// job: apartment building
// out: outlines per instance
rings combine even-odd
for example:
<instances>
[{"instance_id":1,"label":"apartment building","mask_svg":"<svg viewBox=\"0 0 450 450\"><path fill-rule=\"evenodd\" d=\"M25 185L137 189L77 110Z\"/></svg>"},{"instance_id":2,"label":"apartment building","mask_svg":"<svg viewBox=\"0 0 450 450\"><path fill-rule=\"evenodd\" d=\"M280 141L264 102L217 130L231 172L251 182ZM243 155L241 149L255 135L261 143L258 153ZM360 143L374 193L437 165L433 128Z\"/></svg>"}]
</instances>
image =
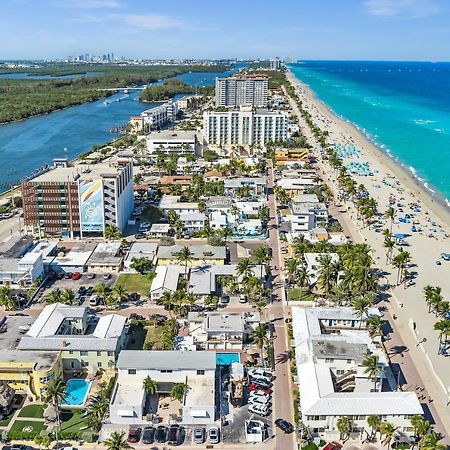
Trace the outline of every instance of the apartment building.
<instances>
[{"instance_id":1,"label":"apartment building","mask_svg":"<svg viewBox=\"0 0 450 450\"><path fill-rule=\"evenodd\" d=\"M205 111L203 115L203 132L204 138L208 145L222 147L245 146L243 147L255 146L264 147L269 141L285 141L288 137L288 117L282 112L270 111L266 109L255 109L251 107L242 107L238 110L222 111Z\"/></svg>"},{"instance_id":2,"label":"apartment building","mask_svg":"<svg viewBox=\"0 0 450 450\"><path fill-rule=\"evenodd\" d=\"M215 99L217 107L234 107L242 105L250 105L260 107L267 107L268 101L268 92L269 84L267 76L259 74L243 74L230 77L222 78L216 78L215 91L216 98Z\"/></svg>"},{"instance_id":3,"label":"apartment building","mask_svg":"<svg viewBox=\"0 0 450 450\"><path fill-rule=\"evenodd\" d=\"M415 392L396 391L395 378L391 371L388 360L379 343L373 341L366 329L366 316L361 318L350 308L306 308L292 307L292 314L297 380L300 392L299 408L301 421L311 430L313 436L328 440L340 439L340 433L337 426L339 417L345 416L349 418L351 425L350 437L362 440L371 429L367 422L369 416L378 415L385 421L392 423L397 429L394 438L401 441L414 437L414 430L410 422L411 416L423 414L423 410ZM377 355L379 362L379 371L376 377L370 377L366 372L363 362L368 355ZM379 314L378 309L371 309L368 315Z\"/></svg>"},{"instance_id":4,"label":"apartment building","mask_svg":"<svg viewBox=\"0 0 450 450\"><path fill-rule=\"evenodd\" d=\"M61 164L56 165L50 170L29 181L23 182L21 186L23 202L24 224L31 232L38 232L40 236L45 235L61 237L86 237L102 234L106 226L114 225L123 231L133 210L134 199L133 195L133 168L132 161L127 158L115 158L110 164L72 165L66 160Z\"/></svg>"},{"instance_id":5,"label":"apartment building","mask_svg":"<svg viewBox=\"0 0 450 450\"><path fill-rule=\"evenodd\" d=\"M162 131L150 133L147 139L147 152L151 154L158 152L166 154L189 155L200 154L201 152L195 132L191 131L171 130L164 130Z\"/></svg>"}]
</instances>

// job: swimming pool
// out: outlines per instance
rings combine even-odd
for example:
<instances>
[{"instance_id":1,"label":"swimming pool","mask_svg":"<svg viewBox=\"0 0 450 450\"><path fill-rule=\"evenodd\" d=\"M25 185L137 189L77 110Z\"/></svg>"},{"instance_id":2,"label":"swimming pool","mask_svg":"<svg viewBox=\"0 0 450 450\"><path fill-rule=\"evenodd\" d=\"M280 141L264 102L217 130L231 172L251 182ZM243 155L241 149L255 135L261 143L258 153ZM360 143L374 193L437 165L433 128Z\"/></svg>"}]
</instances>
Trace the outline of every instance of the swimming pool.
<instances>
[{"instance_id":1,"label":"swimming pool","mask_svg":"<svg viewBox=\"0 0 450 450\"><path fill-rule=\"evenodd\" d=\"M66 395L64 399L61 404L62 407L82 407L87 399L90 389L91 385L91 381L83 379L69 379L66 384Z\"/></svg>"},{"instance_id":2,"label":"swimming pool","mask_svg":"<svg viewBox=\"0 0 450 450\"><path fill-rule=\"evenodd\" d=\"M231 365L231 364L236 362L240 362L240 357L239 353L216 353L216 365L218 366L222 366Z\"/></svg>"}]
</instances>

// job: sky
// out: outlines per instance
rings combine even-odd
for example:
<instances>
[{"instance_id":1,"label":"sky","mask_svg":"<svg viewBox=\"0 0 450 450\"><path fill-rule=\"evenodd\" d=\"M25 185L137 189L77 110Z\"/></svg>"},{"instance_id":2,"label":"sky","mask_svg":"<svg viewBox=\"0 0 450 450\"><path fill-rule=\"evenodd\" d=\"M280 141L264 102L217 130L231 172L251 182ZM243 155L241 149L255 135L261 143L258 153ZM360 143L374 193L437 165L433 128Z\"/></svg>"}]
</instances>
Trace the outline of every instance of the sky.
<instances>
[{"instance_id":1,"label":"sky","mask_svg":"<svg viewBox=\"0 0 450 450\"><path fill-rule=\"evenodd\" d=\"M70 55L111 53L132 58L268 58L277 56L304 59L423 60L450 61L450 0L229 0L222 2L213 0L0 0L0 59L66 58Z\"/></svg>"}]
</instances>

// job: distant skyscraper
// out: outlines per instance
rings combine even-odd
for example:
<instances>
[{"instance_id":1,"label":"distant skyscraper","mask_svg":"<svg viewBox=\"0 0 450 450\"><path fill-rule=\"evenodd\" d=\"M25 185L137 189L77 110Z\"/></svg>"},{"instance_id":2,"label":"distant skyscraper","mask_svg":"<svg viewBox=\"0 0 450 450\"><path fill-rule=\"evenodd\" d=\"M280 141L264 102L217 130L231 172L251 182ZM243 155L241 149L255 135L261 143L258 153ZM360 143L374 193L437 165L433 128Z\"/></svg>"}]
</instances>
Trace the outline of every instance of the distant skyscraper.
<instances>
[{"instance_id":1,"label":"distant skyscraper","mask_svg":"<svg viewBox=\"0 0 450 450\"><path fill-rule=\"evenodd\" d=\"M215 92L216 98L216 106L229 106L233 107L243 105L249 105L261 107L266 107L268 102L268 79L265 75L253 74L239 75L226 78L216 78L216 88Z\"/></svg>"},{"instance_id":2,"label":"distant skyscraper","mask_svg":"<svg viewBox=\"0 0 450 450\"><path fill-rule=\"evenodd\" d=\"M275 58L275 59L270 60L270 69L275 70L280 70L281 68L281 62L279 58Z\"/></svg>"}]
</instances>

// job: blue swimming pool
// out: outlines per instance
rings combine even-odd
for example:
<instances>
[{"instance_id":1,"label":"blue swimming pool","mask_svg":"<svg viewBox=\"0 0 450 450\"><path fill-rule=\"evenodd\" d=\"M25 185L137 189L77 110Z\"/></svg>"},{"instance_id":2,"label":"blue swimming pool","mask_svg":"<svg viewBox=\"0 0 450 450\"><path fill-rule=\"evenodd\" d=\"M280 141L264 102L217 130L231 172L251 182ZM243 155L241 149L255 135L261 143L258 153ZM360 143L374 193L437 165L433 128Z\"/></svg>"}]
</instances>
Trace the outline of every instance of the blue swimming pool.
<instances>
[{"instance_id":1,"label":"blue swimming pool","mask_svg":"<svg viewBox=\"0 0 450 450\"><path fill-rule=\"evenodd\" d=\"M79 407L83 406L88 396L90 389L91 385L91 381L83 379L69 379L66 384L66 396L62 402L62 406L73 407Z\"/></svg>"},{"instance_id":2,"label":"blue swimming pool","mask_svg":"<svg viewBox=\"0 0 450 450\"><path fill-rule=\"evenodd\" d=\"M222 366L231 365L231 364L236 362L240 362L240 357L239 353L216 353L216 365L218 366Z\"/></svg>"}]
</instances>

